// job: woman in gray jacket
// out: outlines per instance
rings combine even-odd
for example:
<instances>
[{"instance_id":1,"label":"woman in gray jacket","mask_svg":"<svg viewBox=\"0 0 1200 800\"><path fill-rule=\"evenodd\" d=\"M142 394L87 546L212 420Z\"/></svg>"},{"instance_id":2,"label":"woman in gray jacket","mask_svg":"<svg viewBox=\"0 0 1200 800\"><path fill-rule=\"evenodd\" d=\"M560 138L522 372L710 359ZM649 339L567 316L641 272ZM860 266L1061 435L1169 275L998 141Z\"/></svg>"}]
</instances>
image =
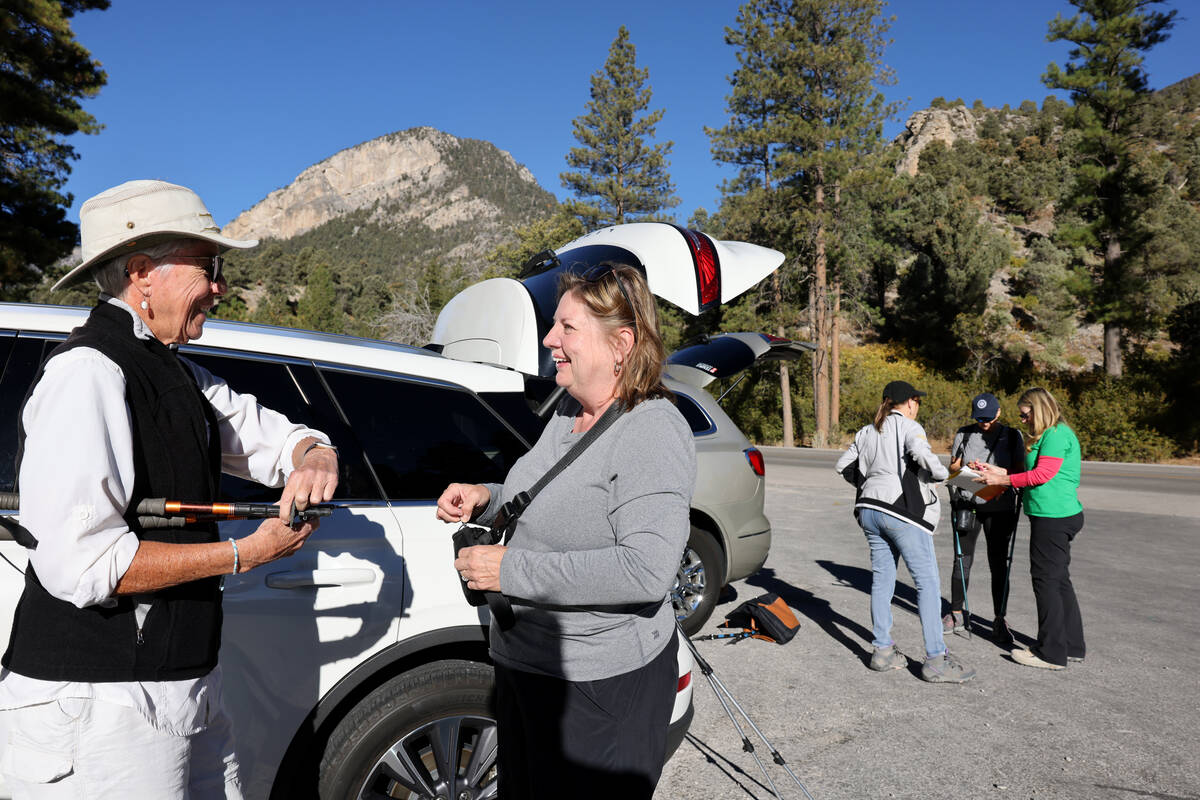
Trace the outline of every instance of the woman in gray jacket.
<instances>
[{"instance_id":1,"label":"woman in gray jacket","mask_svg":"<svg viewBox=\"0 0 1200 800\"><path fill-rule=\"evenodd\" d=\"M666 757L667 734L678 681L676 623L669 595L689 533L689 510L696 465L692 432L662 382L664 357L654 299L640 271L630 266L601 264L582 275L562 273L554 324L543 340L555 362L557 383L567 394L534 447L514 464L503 485L451 484L439 499L437 517L451 523L473 518L489 523L502 505L530 488L616 403L626 410L583 454L539 492L519 518L508 545L464 547L453 564L470 589L501 592L511 600L516 623L507 630L492 624L489 639L496 672L499 796L524 800L556 800L561 797L651 799Z\"/></svg>"},{"instance_id":2,"label":"woman in gray jacket","mask_svg":"<svg viewBox=\"0 0 1200 800\"><path fill-rule=\"evenodd\" d=\"M898 561L902 556L918 590L918 609L922 625L926 656L921 672L923 681L962 683L973 677L976 671L967 668L947 652L942 633L940 584L932 538L940 513L940 503L932 484L948 478L948 471L931 451L923 427L915 421L923 393L904 381L893 381L886 386L873 423L862 428L837 464L835 469L858 488L854 513L870 545L873 576L871 606L874 641L870 668L879 672L907 666L907 658L897 650L891 636L892 619L891 604L894 595Z\"/></svg>"}]
</instances>

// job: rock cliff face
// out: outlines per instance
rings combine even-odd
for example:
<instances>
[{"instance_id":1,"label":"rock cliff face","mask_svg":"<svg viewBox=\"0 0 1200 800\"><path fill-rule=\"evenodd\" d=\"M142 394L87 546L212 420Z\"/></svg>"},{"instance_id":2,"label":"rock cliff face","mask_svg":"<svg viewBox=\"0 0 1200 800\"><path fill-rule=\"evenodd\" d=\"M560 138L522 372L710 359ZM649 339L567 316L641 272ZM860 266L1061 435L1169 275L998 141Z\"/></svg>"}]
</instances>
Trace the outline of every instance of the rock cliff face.
<instances>
[{"instance_id":1,"label":"rock cliff face","mask_svg":"<svg viewBox=\"0 0 1200 800\"><path fill-rule=\"evenodd\" d=\"M291 239L359 211L358 218L384 228L411 230L414 224L434 233L465 225L471 232L459 244L463 254L484 249L535 210L553 206L553 197L539 186L531 173L507 153L486 142L458 138L426 126L386 135L342 151L304 170L289 186L277 190L230 222L222 232L234 238Z\"/></svg>"},{"instance_id":2,"label":"rock cliff face","mask_svg":"<svg viewBox=\"0 0 1200 800\"><path fill-rule=\"evenodd\" d=\"M906 124L906 131L898 136L895 141L902 149L903 154L896 167L897 173L917 174L921 151L933 141L941 141L949 148L960 138L977 139L976 129L977 121L971 110L960 104L949 108L930 108L918 111L911 115Z\"/></svg>"}]
</instances>

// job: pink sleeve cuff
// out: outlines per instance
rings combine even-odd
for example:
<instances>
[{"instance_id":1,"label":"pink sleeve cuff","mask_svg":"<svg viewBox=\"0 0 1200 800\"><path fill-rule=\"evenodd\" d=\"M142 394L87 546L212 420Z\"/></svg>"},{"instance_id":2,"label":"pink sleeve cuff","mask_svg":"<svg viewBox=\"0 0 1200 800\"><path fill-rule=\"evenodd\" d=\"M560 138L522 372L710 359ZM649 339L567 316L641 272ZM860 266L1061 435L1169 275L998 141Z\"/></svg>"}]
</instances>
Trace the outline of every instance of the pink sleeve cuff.
<instances>
[{"instance_id":1,"label":"pink sleeve cuff","mask_svg":"<svg viewBox=\"0 0 1200 800\"><path fill-rule=\"evenodd\" d=\"M1039 456L1033 469L1027 472L1011 474L1010 479L1011 485L1016 488L1025 488L1044 484L1051 480L1058 472L1064 459L1040 455Z\"/></svg>"}]
</instances>

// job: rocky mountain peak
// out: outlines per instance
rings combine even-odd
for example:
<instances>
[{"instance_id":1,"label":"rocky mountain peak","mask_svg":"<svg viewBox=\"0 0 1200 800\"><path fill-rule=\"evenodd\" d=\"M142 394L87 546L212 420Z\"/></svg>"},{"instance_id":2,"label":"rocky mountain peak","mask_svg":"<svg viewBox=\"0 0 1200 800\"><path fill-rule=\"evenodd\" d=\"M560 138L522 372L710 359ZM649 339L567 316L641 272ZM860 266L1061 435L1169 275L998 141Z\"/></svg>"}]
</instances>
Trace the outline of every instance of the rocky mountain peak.
<instances>
[{"instance_id":1,"label":"rocky mountain peak","mask_svg":"<svg viewBox=\"0 0 1200 800\"><path fill-rule=\"evenodd\" d=\"M976 140L978 120L974 112L961 104L949 107L938 107L923 109L912 114L906 124L906 130L894 140L901 148L903 154L896 168L897 173L917 174L920 155L924 148L934 141L941 141L949 148L960 138Z\"/></svg>"},{"instance_id":2,"label":"rocky mountain peak","mask_svg":"<svg viewBox=\"0 0 1200 800\"><path fill-rule=\"evenodd\" d=\"M365 222L393 228L416 223L433 232L469 221L478 230L495 228L509 212L504 194L516 194L551 203L553 198L539 187L530 171L515 161L511 155L486 142L458 138L430 127L419 127L388 134L341 151L302 171L290 185L276 190L229 223L222 233L235 238L290 239L356 212L366 212ZM500 194L487 188L493 183L504 188Z\"/></svg>"}]
</instances>

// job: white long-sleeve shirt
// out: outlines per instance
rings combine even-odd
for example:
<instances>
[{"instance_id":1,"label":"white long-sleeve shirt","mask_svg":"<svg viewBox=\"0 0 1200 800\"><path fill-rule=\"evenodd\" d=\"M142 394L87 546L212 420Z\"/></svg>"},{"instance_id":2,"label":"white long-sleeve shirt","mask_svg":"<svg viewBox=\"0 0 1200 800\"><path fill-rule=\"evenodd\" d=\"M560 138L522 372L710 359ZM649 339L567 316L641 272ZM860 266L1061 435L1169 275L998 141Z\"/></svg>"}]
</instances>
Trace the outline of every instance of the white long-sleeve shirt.
<instances>
[{"instance_id":1,"label":"white long-sleeve shirt","mask_svg":"<svg viewBox=\"0 0 1200 800\"><path fill-rule=\"evenodd\" d=\"M132 419L125 401L125 375L114 362L93 348L78 347L50 359L22 414L26 437L19 478L22 501L21 523L38 539L38 547L29 554L30 564L49 593L78 607L115 605L114 590L141 544L124 520L134 483ZM201 678L183 681L86 683L37 680L0 668L0 711L67 698L92 698L133 708L158 729L182 736L204 730L210 704L220 704L220 668ZM305 436L329 443L328 437L258 405L253 395L241 395L200 366L182 358L216 413L219 429L222 471L270 486L282 486L293 469L290 455ZM152 334L133 310L121 301L107 296L103 299L128 311L135 335L146 340Z\"/></svg>"}]
</instances>

